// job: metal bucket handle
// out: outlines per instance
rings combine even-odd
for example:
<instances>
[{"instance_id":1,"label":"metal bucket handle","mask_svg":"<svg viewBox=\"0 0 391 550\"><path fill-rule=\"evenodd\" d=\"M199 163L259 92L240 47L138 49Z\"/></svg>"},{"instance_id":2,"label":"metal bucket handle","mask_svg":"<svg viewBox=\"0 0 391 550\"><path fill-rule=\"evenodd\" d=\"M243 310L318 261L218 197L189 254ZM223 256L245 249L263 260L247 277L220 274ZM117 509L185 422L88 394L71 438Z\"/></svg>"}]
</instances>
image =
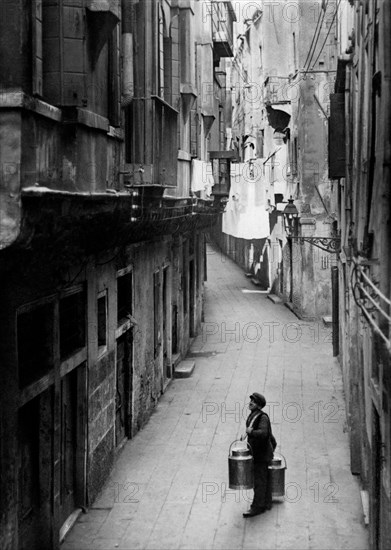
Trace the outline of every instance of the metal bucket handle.
<instances>
[{"instance_id":1,"label":"metal bucket handle","mask_svg":"<svg viewBox=\"0 0 391 550\"><path fill-rule=\"evenodd\" d=\"M275 452L274 455L275 459L277 457L275 456L282 458L283 462L283 468L286 469L287 469L287 465L286 458L281 453Z\"/></svg>"},{"instance_id":2,"label":"metal bucket handle","mask_svg":"<svg viewBox=\"0 0 391 550\"><path fill-rule=\"evenodd\" d=\"M229 456L231 456L231 449L233 444L239 441L245 441L241 439L236 439L238 440L234 440L231 444L229 448ZM253 453L252 448L248 441L246 441L246 443L250 450L251 454L252 457L253 455Z\"/></svg>"}]
</instances>

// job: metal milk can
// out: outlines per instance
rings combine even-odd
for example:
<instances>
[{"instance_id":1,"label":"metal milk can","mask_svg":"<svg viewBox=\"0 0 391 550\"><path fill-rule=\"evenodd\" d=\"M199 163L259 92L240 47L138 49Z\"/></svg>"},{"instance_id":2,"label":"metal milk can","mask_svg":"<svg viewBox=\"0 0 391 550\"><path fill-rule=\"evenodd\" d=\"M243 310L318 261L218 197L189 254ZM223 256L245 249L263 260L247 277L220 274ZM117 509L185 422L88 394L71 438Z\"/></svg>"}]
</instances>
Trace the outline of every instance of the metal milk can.
<instances>
[{"instance_id":1,"label":"metal milk can","mask_svg":"<svg viewBox=\"0 0 391 550\"><path fill-rule=\"evenodd\" d=\"M254 472L253 459L250 446L246 441L246 447L243 446L232 449L233 444L241 440L236 440L230 445L228 458L229 478L229 489L253 489L254 485ZM242 440L241 443L245 443Z\"/></svg>"},{"instance_id":2,"label":"metal milk can","mask_svg":"<svg viewBox=\"0 0 391 550\"><path fill-rule=\"evenodd\" d=\"M285 496L285 470L287 469L286 460L284 456L278 453L274 452L274 457L269 467L271 475L272 481L272 497Z\"/></svg>"}]
</instances>

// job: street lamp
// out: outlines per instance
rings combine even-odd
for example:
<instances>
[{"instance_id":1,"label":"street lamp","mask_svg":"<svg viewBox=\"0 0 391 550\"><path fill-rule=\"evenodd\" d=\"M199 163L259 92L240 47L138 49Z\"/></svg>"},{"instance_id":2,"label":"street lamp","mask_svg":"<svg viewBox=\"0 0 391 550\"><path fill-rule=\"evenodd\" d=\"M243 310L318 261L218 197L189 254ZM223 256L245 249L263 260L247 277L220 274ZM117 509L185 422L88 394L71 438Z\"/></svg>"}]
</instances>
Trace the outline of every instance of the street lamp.
<instances>
[{"instance_id":1,"label":"street lamp","mask_svg":"<svg viewBox=\"0 0 391 550\"><path fill-rule=\"evenodd\" d=\"M284 218L284 225L288 240L294 240L300 244L307 242L329 253L339 253L341 249L341 239L337 236L332 237L310 236L298 236L298 227L299 213L295 205L294 205L292 196L291 196L283 212Z\"/></svg>"},{"instance_id":2,"label":"street lamp","mask_svg":"<svg viewBox=\"0 0 391 550\"><path fill-rule=\"evenodd\" d=\"M283 212L284 218L284 224L286 233L288 237L294 236L297 232L297 222L299 217L299 213L294 203L292 196L291 196Z\"/></svg>"}]
</instances>

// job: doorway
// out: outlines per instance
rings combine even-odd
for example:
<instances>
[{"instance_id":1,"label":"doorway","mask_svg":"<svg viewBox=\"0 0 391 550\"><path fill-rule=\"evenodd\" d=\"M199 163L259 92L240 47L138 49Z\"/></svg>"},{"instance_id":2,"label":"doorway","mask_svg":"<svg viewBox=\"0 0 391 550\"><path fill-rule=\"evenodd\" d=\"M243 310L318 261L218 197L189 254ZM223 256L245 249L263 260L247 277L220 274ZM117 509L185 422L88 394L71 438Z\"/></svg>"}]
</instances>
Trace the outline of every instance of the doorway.
<instances>
[{"instance_id":1,"label":"doorway","mask_svg":"<svg viewBox=\"0 0 391 550\"><path fill-rule=\"evenodd\" d=\"M380 513L381 491L381 480L382 458L382 446L380 426L380 417L375 407L373 407L372 422L372 480L371 487L372 491L371 498L371 506L370 515L372 527L371 530L371 547L373 550L377 550L381 548L380 534Z\"/></svg>"},{"instance_id":2,"label":"doorway","mask_svg":"<svg viewBox=\"0 0 391 550\"><path fill-rule=\"evenodd\" d=\"M75 369L61 379L61 420L60 437L61 451L60 474L60 508L59 515L60 525L63 525L67 519L74 511L77 507L77 473L76 455L78 443L77 413L78 409L77 369Z\"/></svg>"},{"instance_id":3,"label":"doorway","mask_svg":"<svg viewBox=\"0 0 391 550\"><path fill-rule=\"evenodd\" d=\"M194 259L189 260L189 333L190 337L195 336L195 270Z\"/></svg>"},{"instance_id":4,"label":"doorway","mask_svg":"<svg viewBox=\"0 0 391 550\"><path fill-rule=\"evenodd\" d=\"M51 547L51 536L52 524L51 505L52 459L52 428L53 424L52 413L53 409L52 402L52 388L49 388L23 406L19 411L18 424L19 441L18 464L18 532L19 543L17 547L21 550L34 550Z\"/></svg>"},{"instance_id":5,"label":"doorway","mask_svg":"<svg viewBox=\"0 0 391 550\"><path fill-rule=\"evenodd\" d=\"M163 319L163 371L164 383L166 383L172 378L172 361L171 338L172 334L170 313L171 315L171 285L169 267L165 267L162 272L163 276L163 297L162 295L163 303L162 305L163 309L162 313Z\"/></svg>"},{"instance_id":6,"label":"doorway","mask_svg":"<svg viewBox=\"0 0 391 550\"><path fill-rule=\"evenodd\" d=\"M131 435L131 384L133 368L132 347L133 338L132 329L129 329L117 338L116 381L116 410L115 433L115 445L118 447L125 439Z\"/></svg>"}]
</instances>

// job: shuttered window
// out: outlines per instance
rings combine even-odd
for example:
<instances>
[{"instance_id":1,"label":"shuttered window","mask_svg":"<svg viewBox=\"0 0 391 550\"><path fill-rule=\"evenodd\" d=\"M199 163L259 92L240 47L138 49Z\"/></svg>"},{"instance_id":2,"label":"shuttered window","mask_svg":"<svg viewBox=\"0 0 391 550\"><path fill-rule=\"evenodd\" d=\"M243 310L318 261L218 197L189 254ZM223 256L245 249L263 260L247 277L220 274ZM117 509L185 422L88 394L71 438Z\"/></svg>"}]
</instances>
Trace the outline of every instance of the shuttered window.
<instances>
[{"instance_id":1,"label":"shuttered window","mask_svg":"<svg viewBox=\"0 0 391 550\"><path fill-rule=\"evenodd\" d=\"M75 0L42 0L35 0L38 2L42 1L43 89L43 96L45 100L55 105L64 106L84 106L86 101L86 68L84 9L79 1Z\"/></svg>"},{"instance_id":2,"label":"shuttered window","mask_svg":"<svg viewBox=\"0 0 391 550\"><path fill-rule=\"evenodd\" d=\"M43 64L42 41L42 0L32 0L32 30L33 48L32 46L33 57L32 61L33 73L32 93L42 98L43 90Z\"/></svg>"},{"instance_id":3,"label":"shuttered window","mask_svg":"<svg viewBox=\"0 0 391 550\"><path fill-rule=\"evenodd\" d=\"M330 94L330 106L329 129L329 179L335 179L345 177L346 160L345 125L345 108L344 93L336 93L334 94Z\"/></svg>"}]
</instances>

